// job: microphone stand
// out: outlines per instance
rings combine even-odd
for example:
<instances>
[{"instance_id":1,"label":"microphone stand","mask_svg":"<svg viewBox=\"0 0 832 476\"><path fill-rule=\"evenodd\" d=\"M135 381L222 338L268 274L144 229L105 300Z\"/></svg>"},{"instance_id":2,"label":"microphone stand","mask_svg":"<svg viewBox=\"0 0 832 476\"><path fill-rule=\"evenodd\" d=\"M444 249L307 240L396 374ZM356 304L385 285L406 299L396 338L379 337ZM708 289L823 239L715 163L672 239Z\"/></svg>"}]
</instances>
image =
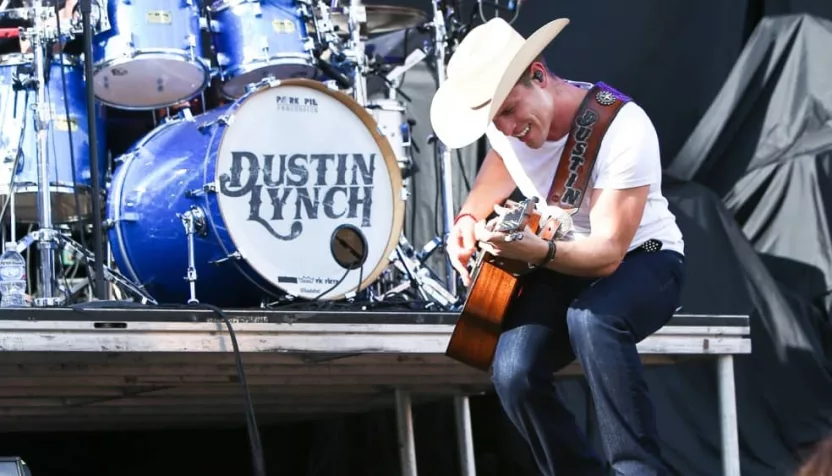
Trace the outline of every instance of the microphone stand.
<instances>
[{"instance_id":1,"label":"microphone stand","mask_svg":"<svg viewBox=\"0 0 832 476\"><path fill-rule=\"evenodd\" d=\"M101 189L99 179L102 173L99 169L98 144L98 136L96 116L96 109L93 76L93 58L92 45L93 39L91 23L92 0L80 0L80 10L82 18L82 40L84 45L86 98L90 151L90 162L92 186L92 212L93 246L95 282L95 296L99 299L108 300L108 290L105 285L103 264L105 257L103 242L101 195Z\"/></svg>"},{"instance_id":2,"label":"microphone stand","mask_svg":"<svg viewBox=\"0 0 832 476\"><path fill-rule=\"evenodd\" d=\"M455 214L453 195L452 154L451 150L437 138L435 138L435 145L439 158L440 193L442 208L443 238L441 242L445 242L452 228ZM433 0L433 28L434 56L439 88L444 84L446 77L446 51L448 39L443 9L440 4L441 0ZM445 258L445 262L447 290L453 295L457 296L457 275L449 259Z\"/></svg>"}]
</instances>

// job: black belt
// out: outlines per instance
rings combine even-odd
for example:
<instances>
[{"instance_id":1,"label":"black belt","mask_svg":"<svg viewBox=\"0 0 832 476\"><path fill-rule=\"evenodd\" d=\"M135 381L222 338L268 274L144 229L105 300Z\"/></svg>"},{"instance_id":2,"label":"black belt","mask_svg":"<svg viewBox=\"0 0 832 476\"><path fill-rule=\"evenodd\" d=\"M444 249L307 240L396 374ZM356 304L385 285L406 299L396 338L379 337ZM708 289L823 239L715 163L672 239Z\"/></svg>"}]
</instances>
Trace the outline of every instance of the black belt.
<instances>
[{"instance_id":1,"label":"black belt","mask_svg":"<svg viewBox=\"0 0 832 476\"><path fill-rule=\"evenodd\" d=\"M660 240L654 239L649 239L636 248L627 253L627 255L633 255L641 253L650 253L657 252L662 250L663 244Z\"/></svg>"}]
</instances>

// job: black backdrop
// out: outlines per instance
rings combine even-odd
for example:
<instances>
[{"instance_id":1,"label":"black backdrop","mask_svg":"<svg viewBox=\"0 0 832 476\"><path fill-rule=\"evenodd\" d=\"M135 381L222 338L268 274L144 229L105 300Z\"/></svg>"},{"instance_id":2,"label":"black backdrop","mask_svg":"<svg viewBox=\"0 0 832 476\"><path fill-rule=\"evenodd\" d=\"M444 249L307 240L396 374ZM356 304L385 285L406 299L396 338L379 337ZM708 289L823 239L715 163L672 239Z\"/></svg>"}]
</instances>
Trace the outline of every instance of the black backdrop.
<instances>
[{"instance_id":1,"label":"black backdrop","mask_svg":"<svg viewBox=\"0 0 832 476\"><path fill-rule=\"evenodd\" d=\"M666 183L665 189L687 238L691 267L683 304L689 312L752 312L755 355L738 360L737 371L743 474L788 475L805 448L826 433L829 426L829 388L828 361L822 351L829 346L827 304L802 294L780 285L793 278L772 264L763 239L746 240L751 222L735 214L754 208L758 197L729 200L732 186L715 186L724 174L684 176L695 182ZM547 52L547 60L559 74L569 79L607 82L633 96L649 113L659 130L664 163L681 164L674 159L718 96L749 37L763 17L804 12L832 19L832 3L827 0L758 0L675 2L652 0L565 2L526 0L515 25L525 36L547 20L565 15L574 21ZM23 455L30 463L34 475L189 474L248 474L245 432L74 435L3 435L0 441L4 453ZM263 429L270 475L389 475L399 473L392 412L385 411ZM714 365L699 363L653 370L648 377L656 395L666 458L679 474L719 475L719 439ZM534 475L523 448L506 425L492 396L472 399L478 475ZM458 475L452 408L448 402L416 407L415 420L420 475ZM561 390L581 419L587 419L583 383L577 378L564 384ZM803 181L827 198L829 155L816 154L813 180ZM829 234L825 199L813 201L803 219L820 218L812 232ZM424 87L425 71L413 70L423 95L415 98L414 113L425 121L430 87ZM432 188L416 184L421 197L410 204L422 215L433 208ZM417 220L411 227L411 235L433 236L432 225ZM434 173L428 148L422 148L420 166L426 178ZM723 164L732 157L702 147L698 153ZM477 151L465 150L466 176L472 176ZM428 1L384 1L431 11ZM803 223L781 221L780 243L792 227L799 229ZM800 242L778 248L781 263ZM828 287L829 267L815 271L820 280ZM794 214L802 204L791 205L776 217ZM795 80L779 74L777 84ZM798 58L802 50L793 50L788 58ZM463 7L468 11L474 4L466 0ZM819 41L803 34L802 41ZM731 109L723 114L742 114Z\"/></svg>"}]
</instances>

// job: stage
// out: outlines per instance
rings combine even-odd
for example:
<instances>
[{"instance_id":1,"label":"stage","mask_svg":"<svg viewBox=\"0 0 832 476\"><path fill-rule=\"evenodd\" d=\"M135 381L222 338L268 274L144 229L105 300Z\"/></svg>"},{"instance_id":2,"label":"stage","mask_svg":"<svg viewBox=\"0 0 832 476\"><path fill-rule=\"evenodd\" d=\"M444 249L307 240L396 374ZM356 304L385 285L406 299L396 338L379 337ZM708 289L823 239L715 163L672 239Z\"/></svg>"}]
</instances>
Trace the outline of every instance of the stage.
<instances>
[{"instance_id":1,"label":"stage","mask_svg":"<svg viewBox=\"0 0 832 476\"><path fill-rule=\"evenodd\" d=\"M198 309L75 307L4 310L0 323L0 348L5 352L0 371L0 426L5 431L134 430L185 427L242 427L245 423L241 387L228 330L215 311ZM491 391L489 376L443 356L458 314L449 312L413 311L225 310L239 344L259 424L323 417L329 414L397 408L404 475L416 475L410 404L453 397L457 402L461 447L469 468L474 467L467 396ZM665 327L638 345L646 365L669 365L688 358L717 358L726 475L739 475L732 355L751 353L749 318L745 316L676 315ZM574 365L561 372L565 375L580 374L580 366Z\"/></svg>"}]
</instances>

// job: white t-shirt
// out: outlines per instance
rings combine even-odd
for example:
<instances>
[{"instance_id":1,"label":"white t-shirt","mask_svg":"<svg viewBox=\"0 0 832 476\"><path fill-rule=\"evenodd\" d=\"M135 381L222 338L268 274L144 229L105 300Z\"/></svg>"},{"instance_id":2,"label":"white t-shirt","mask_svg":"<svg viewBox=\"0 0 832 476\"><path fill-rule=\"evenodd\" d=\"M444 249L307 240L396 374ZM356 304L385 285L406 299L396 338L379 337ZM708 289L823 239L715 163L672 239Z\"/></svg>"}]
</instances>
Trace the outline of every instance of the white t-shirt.
<instances>
[{"instance_id":1,"label":"white t-shirt","mask_svg":"<svg viewBox=\"0 0 832 476\"><path fill-rule=\"evenodd\" d=\"M661 192L662 172L658 139L653 124L643 109L631 101L621 108L610 125L601 143L585 196L578 211L573 217L573 235L576 240L588 236L590 232L589 212L591 204L591 192L592 188L625 189L650 184L647 201L642 220L628 250L636 248L649 239L657 239L663 243L663 248L684 254L684 244L682 234L676 223L675 216L669 211L667 202ZM516 138L504 135L492 123L486 133L491 146L502 158L516 185L526 197L537 196L544 205L553 180L568 135L556 141L546 141L540 149L531 149Z\"/></svg>"}]
</instances>

